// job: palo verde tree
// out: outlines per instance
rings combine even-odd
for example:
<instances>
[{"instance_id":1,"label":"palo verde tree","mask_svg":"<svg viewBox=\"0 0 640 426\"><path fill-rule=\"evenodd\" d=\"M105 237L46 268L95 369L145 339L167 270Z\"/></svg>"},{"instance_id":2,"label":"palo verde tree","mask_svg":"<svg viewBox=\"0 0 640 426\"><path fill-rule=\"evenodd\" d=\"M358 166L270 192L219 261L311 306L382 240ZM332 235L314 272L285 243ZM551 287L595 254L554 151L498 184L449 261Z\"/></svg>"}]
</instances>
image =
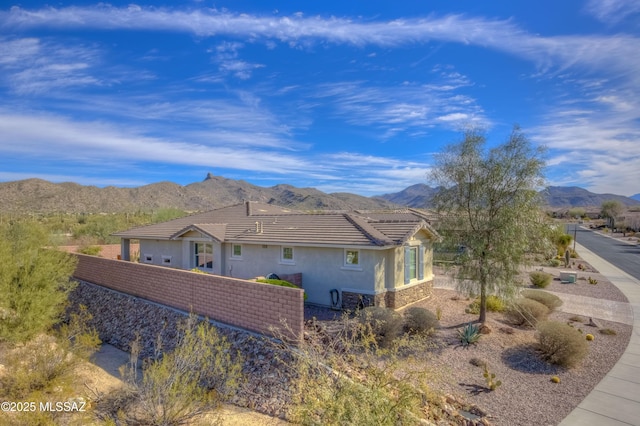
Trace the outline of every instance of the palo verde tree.
<instances>
[{"instance_id":1,"label":"palo verde tree","mask_svg":"<svg viewBox=\"0 0 640 426\"><path fill-rule=\"evenodd\" d=\"M623 204L617 200L610 200L604 201L601 205L601 214L603 217L608 219L609 224L612 229L615 227L615 222L624 210Z\"/></svg>"},{"instance_id":2,"label":"palo verde tree","mask_svg":"<svg viewBox=\"0 0 640 426\"><path fill-rule=\"evenodd\" d=\"M544 220L539 205L540 201L536 189L543 185L543 148L535 148L516 125L505 143L488 150L485 146L486 138L483 133L473 129L465 132L461 142L446 147L444 151L435 155L435 163L429 177L441 188L433 200L439 219L439 228L447 239L465 247L458 270L458 281L460 289L468 293L480 295L480 322L486 321L486 302L488 293L510 298L516 287L516 279L521 265L526 264L528 252L541 252L546 245Z\"/></svg>"},{"instance_id":3,"label":"palo verde tree","mask_svg":"<svg viewBox=\"0 0 640 426\"><path fill-rule=\"evenodd\" d=\"M49 238L43 227L32 221L18 221L13 223L0 225L0 300L0 341L23 342L42 332L46 331L62 319L67 300L68 292L74 288L74 283L70 281L70 277L75 269L76 261L73 256L51 248L44 248L50 244Z\"/></svg>"}]
</instances>

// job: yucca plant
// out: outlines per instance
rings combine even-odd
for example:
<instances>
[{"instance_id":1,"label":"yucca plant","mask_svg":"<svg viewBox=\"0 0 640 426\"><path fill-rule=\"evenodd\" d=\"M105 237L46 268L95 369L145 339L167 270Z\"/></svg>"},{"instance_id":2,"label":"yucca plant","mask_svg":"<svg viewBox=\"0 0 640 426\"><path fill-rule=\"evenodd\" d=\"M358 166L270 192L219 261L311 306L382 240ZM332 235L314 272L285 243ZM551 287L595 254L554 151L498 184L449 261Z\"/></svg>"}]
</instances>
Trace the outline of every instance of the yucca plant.
<instances>
[{"instance_id":1,"label":"yucca plant","mask_svg":"<svg viewBox=\"0 0 640 426\"><path fill-rule=\"evenodd\" d=\"M477 343L481 336L480 329L479 325L469 323L462 328L463 329L458 329L458 335L462 346L466 347L472 344Z\"/></svg>"}]
</instances>

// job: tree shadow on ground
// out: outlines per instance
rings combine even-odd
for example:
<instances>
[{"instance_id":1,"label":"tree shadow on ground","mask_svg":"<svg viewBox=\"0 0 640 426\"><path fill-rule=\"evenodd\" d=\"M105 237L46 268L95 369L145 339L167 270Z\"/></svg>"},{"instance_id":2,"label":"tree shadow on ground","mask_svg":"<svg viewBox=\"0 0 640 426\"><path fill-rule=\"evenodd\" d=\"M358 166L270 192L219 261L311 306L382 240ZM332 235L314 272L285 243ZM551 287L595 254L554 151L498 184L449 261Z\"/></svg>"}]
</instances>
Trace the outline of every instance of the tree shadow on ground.
<instances>
[{"instance_id":1,"label":"tree shadow on ground","mask_svg":"<svg viewBox=\"0 0 640 426\"><path fill-rule=\"evenodd\" d=\"M565 370L561 367L552 365L542 359L541 355L538 353L533 345L519 345L506 349L502 354L502 359L506 365L515 370L526 373L533 374L556 375Z\"/></svg>"},{"instance_id":2,"label":"tree shadow on ground","mask_svg":"<svg viewBox=\"0 0 640 426\"><path fill-rule=\"evenodd\" d=\"M465 388L471 394L475 396L476 396L482 393L488 393L492 391L487 387L481 385L466 383L459 383L459 385Z\"/></svg>"}]
</instances>

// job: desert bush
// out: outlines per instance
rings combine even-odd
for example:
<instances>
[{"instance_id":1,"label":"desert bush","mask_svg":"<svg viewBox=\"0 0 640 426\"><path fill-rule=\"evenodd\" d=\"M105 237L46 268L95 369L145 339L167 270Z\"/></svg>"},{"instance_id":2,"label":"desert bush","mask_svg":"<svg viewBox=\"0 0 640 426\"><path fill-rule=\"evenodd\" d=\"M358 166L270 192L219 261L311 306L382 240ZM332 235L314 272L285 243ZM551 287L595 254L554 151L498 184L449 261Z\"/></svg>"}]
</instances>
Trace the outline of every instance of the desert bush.
<instances>
[{"instance_id":1,"label":"desert bush","mask_svg":"<svg viewBox=\"0 0 640 426\"><path fill-rule=\"evenodd\" d=\"M300 289L300 287L292 283L285 280L275 279L257 279L256 282L285 287ZM307 296L306 291L303 296L303 298L306 302Z\"/></svg>"},{"instance_id":2,"label":"desert bush","mask_svg":"<svg viewBox=\"0 0 640 426\"><path fill-rule=\"evenodd\" d=\"M47 391L57 383L68 377L70 372L76 367L81 359L87 360L99 347L100 341L96 330L88 326L91 316L82 305L78 313L71 314L69 321L59 326L58 330L49 335L42 334L37 336L24 344L20 344L9 350L4 361L9 374L0 376L0 394L5 393L7 397L18 398L27 398L34 392Z\"/></svg>"},{"instance_id":3,"label":"desert bush","mask_svg":"<svg viewBox=\"0 0 640 426\"><path fill-rule=\"evenodd\" d=\"M506 309L506 305L503 299L495 295L488 295L486 301L486 307L487 311L496 312L502 312ZM467 313L474 314L480 314L480 297L477 297L468 307L466 310Z\"/></svg>"},{"instance_id":4,"label":"desert bush","mask_svg":"<svg viewBox=\"0 0 640 426\"><path fill-rule=\"evenodd\" d=\"M376 306L371 306L358 311L357 316L361 324L366 326L375 337L378 344L383 347L390 346L395 339L401 334L403 327L403 319L400 314L390 309Z\"/></svg>"},{"instance_id":5,"label":"desert bush","mask_svg":"<svg viewBox=\"0 0 640 426\"><path fill-rule=\"evenodd\" d=\"M557 267L560 266L561 263L559 259L554 259L556 258L549 260L549 266L553 267Z\"/></svg>"},{"instance_id":6,"label":"desert bush","mask_svg":"<svg viewBox=\"0 0 640 426\"><path fill-rule=\"evenodd\" d=\"M132 359L128 367L122 371L124 377L134 398L133 405L139 409L130 410L127 414L128 423L158 425L179 425L186 424L207 412L219 408L221 402L231 397L239 386L241 379L242 360L238 353L232 354L231 345L224 336L219 335L215 327L207 321L198 321L197 316L192 314L182 323L178 343L173 351L161 353L156 359L147 361L140 380L136 370L139 344L132 344Z\"/></svg>"},{"instance_id":7,"label":"desert bush","mask_svg":"<svg viewBox=\"0 0 640 426\"><path fill-rule=\"evenodd\" d=\"M424 335L432 333L438 326L439 322L436 315L427 309L419 307L410 307L404 313L404 330L410 334L424 334Z\"/></svg>"},{"instance_id":8,"label":"desert bush","mask_svg":"<svg viewBox=\"0 0 640 426\"><path fill-rule=\"evenodd\" d=\"M407 350L422 352L425 343L413 346L415 341L422 339L400 337L391 348L382 348L367 343L377 339L369 324L343 318L337 332L327 339L325 334L316 330L310 331L307 337L289 352L294 356L294 362L283 361L283 368L291 368L295 379L287 419L293 423L307 425L419 425L424 420L431 418L441 400L426 385L429 372L422 369L408 368L403 355Z\"/></svg>"},{"instance_id":9,"label":"desert bush","mask_svg":"<svg viewBox=\"0 0 640 426\"><path fill-rule=\"evenodd\" d=\"M542 288L546 288L551 282L553 278L551 274L541 271L533 271L529 273L530 283L536 287Z\"/></svg>"},{"instance_id":10,"label":"desert bush","mask_svg":"<svg viewBox=\"0 0 640 426\"><path fill-rule=\"evenodd\" d=\"M538 290L523 290L520 295L525 298L534 300L541 303L546 306L549 310L551 312L562 305L562 300L557 296L553 294L544 291Z\"/></svg>"},{"instance_id":11,"label":"desert bush","mask_svg":"<svg viewBox=\"0 0 640 426\"><path fill-rule=\"evenodd\" d=\"M518 298L512 302L505 314L507 320L516 325L528 325L535 326L540 321L545 319L549 313L549 309L543 304L534 300L526 298Z\"/></svg>"},{"instance_id":12,"label":"desert bush","mask_svg":"<svg viewBox=\"0 0 640 426\"><path fill-rule=\"evenodd\" d=\"M557 321L546 321L538 323L537 332L540 349L544 357L548 362L569 368L575 366L584 359L588 352L588 343L580 333L568 325Z\"/></svg>"},{"instance_id":13,"label":"desert bush","mask_svg":"<svg viewBox=\"0 0 640 426\"><path fill-rule=\"evenodd\" d=\"M99 256L102 250L102 247L95 245L85 245L87 246L82 246L78 248L77 252L82 254L95 256Z\"/></svg>"},{"instance_id":14,"label":"desert bush","mask_svg":"<svg viewBox=\"0 0 640 426\"><path fill-rule=\"evenodd\" d=\"M559 255L563 255L565 251L568 247L572 240L572 236L563 232L555 234L554 237L554 243L556 244L557 252Z\"/></svg>"}]
</instances>

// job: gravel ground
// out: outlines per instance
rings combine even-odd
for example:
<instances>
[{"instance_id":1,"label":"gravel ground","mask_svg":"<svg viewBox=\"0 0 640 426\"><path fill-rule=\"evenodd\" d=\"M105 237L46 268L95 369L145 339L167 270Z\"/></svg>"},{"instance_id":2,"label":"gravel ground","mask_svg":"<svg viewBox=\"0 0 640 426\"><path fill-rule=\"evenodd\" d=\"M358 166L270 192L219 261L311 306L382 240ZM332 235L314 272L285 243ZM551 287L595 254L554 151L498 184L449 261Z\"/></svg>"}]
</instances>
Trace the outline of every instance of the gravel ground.
<instances>
[{"instance_id":1,"label":"gravel ground","mask_svg":"<svg viewBox=\"0 0 640 426\"><path fill-rule=\"evenodd\" d=\"M465 309L470 302L452 289L435 288L432 297L411 306L422 306L435 312L438 307L442 313L439 329L433 339L434 347L428 350L428 361L415 367L431 371L434 388L482 409L493 425L556 425L585 398L592 389L615 364L624 351L630 338L632 327L621 323L598 320L602 328L609 328L616 331L617 335L603 335L585 323L575 322L577 316L560 312L553 313L550 319L567 322L572 318L576 327L595 336L586 359L580 366L569 370L546 364L536 352L535 330L514 328L504 321L501 314L489 313L487 323L492 333L483 336L477 345L465 349L458 345L457 329L477 319L477 315L466 314ZM175 339L175 325L183 316L176 311L92 286L83 284L72 295L73 302L86 304L94 315L93 325L97 326L104 341L125 350L139 332L144 343L144 355L152 354L152 342L159 332L168 348ZM243 370L249 379L232 402L274 416L283 417L290 397L290 379L286 374L273 346L266 341L249 333L223 327L221 331L244 356ZM563 284L554 280L547 290L623 302L627 301L620 291L596 271L588 269L577 275L597 278L598 285L591 285L579 279L577 284ZM493 392L487 391L482 368L469 363L474 358L485 361L502 385ZM340 316L340 312L314 307L306 307L305 318L315 317L321 321L329 321ZM446 276L437 276L435 284L447 286ZM545 271L558 275L561 268L545 268ZM555 384L550 381L552 375L560 376L561 383ZM589 316L585 311L584 321Z\"/></svg>"},{"instance_id":2,"label":"gravel ground","mask_svg":"<svg viewBox=\"0 0 640 426\"><path fill-rule=\"evenodd\" d=\"M627 347L633 327L620 323L597 320L602 328L609 328L616 331L617 335L604 335L586 324L587 316L581 318L585 323L575 321L578 316L559 312L553 313L548 319L566 322L572 320L575 327L595 336L595 340L590 343L590 351L583 363L576 368L566 369L548 364L542 360L536 350L535 330L530 329L514 328L504 321L502 314L488 313L488 325L492 331L481 338L477 345L467 348L457 346L457 330L469 322L477 320L477 315L463 313L470 302L453 290L436 288L432 297L412 306L421 306L434 311L439 307L442 311L441 327L434 340L438 348L433 350L429 366L434 373L434 384L437 388L475 405L486 411L493 425L556 425L577 406L615 364ZM603 277L593 272L585 272L599 280L598 285L591 285L583 281L570 285L555 281L546 289L617 301L627 301L621 292ZM502 385L493 392L487 391L482 368L472 365L470 361L475 358L485 361ZM556 385L549 380L555 375L559 376L562 382ZM544 268L548 272L557 273L551 268Z\"/></svg>"}]
</instances>

